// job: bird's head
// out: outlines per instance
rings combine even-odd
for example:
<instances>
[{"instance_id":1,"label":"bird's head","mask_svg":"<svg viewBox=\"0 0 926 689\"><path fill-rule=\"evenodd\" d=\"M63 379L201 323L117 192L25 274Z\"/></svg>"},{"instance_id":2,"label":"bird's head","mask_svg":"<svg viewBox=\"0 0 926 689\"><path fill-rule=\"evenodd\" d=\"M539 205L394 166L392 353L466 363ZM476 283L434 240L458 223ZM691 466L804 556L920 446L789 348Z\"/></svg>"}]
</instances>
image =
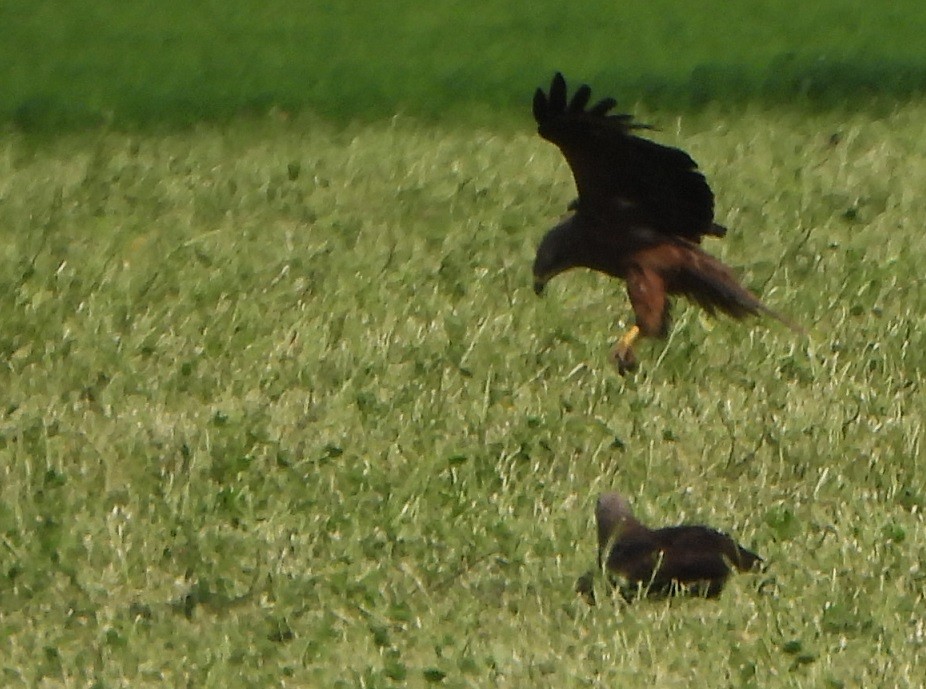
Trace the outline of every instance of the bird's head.
<instances>
[{"instance_id":1,"label":"bird's head","mask_svg":"<svg viewBox=\"0 0 926 689\"><path fill-rule=\"evenodd\" d=\"M616 492L608 492L601 495L597 501L596 510L596 520L598 535L599 557L604 557L606 552L610 551L615 542L619 540L628 528L640 524L635 518L628 502L623 496Z\"/></svg>"},{"instance_id":2,"label":"bird's head","mask_svg":"<svg viewBox=\"0 0 926 689\"><path fill-rule=\"evenodd\" d=\"M533 267L534 290L537 295L541 295L547 282L557 275L580 264L577 259L580 246L580 241L575 216L571 216L554 227L545 235L538 246Z\"/></svg>"}]
</instances>

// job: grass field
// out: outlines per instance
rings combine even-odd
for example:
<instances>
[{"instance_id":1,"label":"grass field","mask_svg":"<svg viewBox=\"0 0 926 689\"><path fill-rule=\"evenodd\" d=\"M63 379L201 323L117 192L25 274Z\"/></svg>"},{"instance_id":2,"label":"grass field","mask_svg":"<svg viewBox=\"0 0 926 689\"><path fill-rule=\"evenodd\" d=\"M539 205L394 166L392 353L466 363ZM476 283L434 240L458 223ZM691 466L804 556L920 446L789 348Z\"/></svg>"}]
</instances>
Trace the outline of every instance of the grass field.
<instances>
[{"instance_id":1,"label":"grass field","mask_svg":"<svg viewBox=\"0 0 926 689\"><path fill-rule=\"evenodd\" d=\"M543 300L532 295L529 269L534 245L574 194L567 167L526 121L520 130L442 127L405 119L345 127L283 114L168 134L91 131L45 141L11 133L0 148L0 303L3 406L0 416L0 671L4 686L283 686L287 687L492 686L922 686L924 674L923 384L926 344L922 328L926 106L912 103L883 116L756 107L679 116L639 112L663 127L660 139L689 149L711 178L729 238L709 244L776 308L809 328L804 339L777 325L710 320L679 303L672 338L641 349L642 372L622 380L607 364L607 349L630 314L621 284L582 271L557 279ZM613 487L629 493L642 518L655 524L702 521L731 532L770 561L768 574L734 578L721 600L625 603L599 592L599 606L589 607L573 593L574 580L594 563L593 505L597 492Z\"/></svg>"},{"instance_id":2,"label":"grass field","mask_svg":"<svg viewBox=\"0 0 926 689\"><path fill-rule=\"evenodd\" d=\"M685 15L672 0L639 3L534 3L529 13L486 2L477 13L456 3L394 2L387 13L366 3L205 3L0 3L0 642L0 687L859 687L926 686L926 476L923 465L926 176L926 5L783 1L767 7L707 0ZM529 95L556 70L587 80L660 128L656 138L689 150L709 176L728 238L706 243L775 309L807 327L802 337L775 323L715 321L679 302L670 339L640 347L641 371L621 379L606 354L632 315L621 283L580 270L555 280L541 300L532 293L530 267L536 243L575 194L559 152L534 135ZM595 580L599 604L590 608L572 589L595 560L594 502L607 488L626 492L642 519L654 525L699 521L728 531L769 561L767 573L734 577L721 599L624 602Z\"/></svg>"}]
</instances>

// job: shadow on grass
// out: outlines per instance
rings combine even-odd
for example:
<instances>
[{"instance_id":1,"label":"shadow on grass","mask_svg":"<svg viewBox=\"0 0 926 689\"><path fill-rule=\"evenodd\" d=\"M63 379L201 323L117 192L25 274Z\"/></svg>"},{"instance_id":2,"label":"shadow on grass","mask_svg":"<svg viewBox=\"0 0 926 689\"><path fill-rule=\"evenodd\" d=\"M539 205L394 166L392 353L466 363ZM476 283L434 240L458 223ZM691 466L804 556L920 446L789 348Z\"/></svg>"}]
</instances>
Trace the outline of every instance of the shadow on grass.
<instances>
[{"instance_id":1,"label":"shadow on grass","mask_svg":"<svg viewBox=\"0 0 926 689\"><path fill-rule=\"evenodd\" d=\"M56 133L94 128L107 125L122 129L152 128L184 128L200 122L220 122L234 117L261 116L276 108L286 114L308 109L334 121L374 120L392 116L397 112L430 121L465 121L477 112L481 120L510 120L526 113L535 84L505 77L485 82L483 74L465 69L455 72L453 84L404 83L399 76L389 89L381 82L364 83L362 76L345 74L341 84L351 84L348 91L319 95L318 89L298 95L280 90L218 99L209 96L186 93L176 97L146 98L128 91L119 97L113 110L103 112L73 99L49 93L33 96L0 116L20 131L31 133ZM649 76L630 78L617 71L602 71L591 84L599 95L615 94L625 109L636 103L654 109L698 110L712 104L739 106L750 103L797 106L812 110L840 108L867 110L889 108L898 102L926 95L926 65L911 62L855 60L851 61L807 60L783 54L763 72L715 62L697 66L683 79ZM567 79L582 80L581 74L567 74ZM549 76L541 74L538 84Z\"/></svg>"}]
</instances>

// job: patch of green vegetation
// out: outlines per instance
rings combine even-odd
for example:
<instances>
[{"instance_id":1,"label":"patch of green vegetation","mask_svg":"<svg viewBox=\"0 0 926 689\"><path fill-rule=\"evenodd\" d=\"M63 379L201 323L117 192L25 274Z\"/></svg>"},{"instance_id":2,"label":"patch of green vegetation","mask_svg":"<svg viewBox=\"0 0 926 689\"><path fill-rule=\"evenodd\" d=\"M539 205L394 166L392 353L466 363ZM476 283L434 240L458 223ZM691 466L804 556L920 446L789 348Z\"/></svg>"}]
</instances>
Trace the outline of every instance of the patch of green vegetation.
<instances>
[{"instance_id":1,"label":"patch of green vegetation","mask_svg":"<svg viewBox=\"0 0 926 689\"><path fill-rule=\"evenodd\" d=\"M555 69L606 88L627 103L699 107L709 102L781 101L825 105L921 95L926 87L926 6L916 0L876 3L836 0L809 3L792 0L763 4L700 0L697 9L677 0L619 3L601 0L579 3L539 0L529 6L498 2L481 3L477 9L457 0L430 3L425 10L417 0L398 0L388 3L229 0L225 2L107 2L96 0L75 4L6 0L0 10L0 118L29 131L55 131L114 122L121 127L157 123L181 125L280 108L286 111L309 109L336 120L374 120L397 112L444 121L498 122L523 109L534 86L546 82Z\"/></svg>"},{"instance_id":2,"label":"patch of green vegetation","mask_svg":"<svg viewBox=\"0 0 926 689\"><path fill-rule=\"evenodd\" d=\"M631 313L621 284L583 271L560 277L542 300L531 293L530 264L536 242L575 193L558 151L533 135L425 126L408 119L336 129L311 118L259 119L165 135L97 132L43 143L13 134L0 147L0 472L0 672L5 686L505 686L920 686L922 679L926 491L922 463L925 293L922 288L926 107L907 104L887 117L748 108L734 116L706 112L662 124L662 139L688 148L712 180L729 238L709 244L776 308L809 328L806 340L776 325L712 320L679 303L671 339L639 349L643 371L623 380L608 366L607 351ZM574 580L594 562L593 503L599 490L625 490L648 523L704 522L729 531L771 563L766 576L737 576L719 601L683 600L626 605L603 595L592 609L573 593Z\"/></svg>"}]
</instances>

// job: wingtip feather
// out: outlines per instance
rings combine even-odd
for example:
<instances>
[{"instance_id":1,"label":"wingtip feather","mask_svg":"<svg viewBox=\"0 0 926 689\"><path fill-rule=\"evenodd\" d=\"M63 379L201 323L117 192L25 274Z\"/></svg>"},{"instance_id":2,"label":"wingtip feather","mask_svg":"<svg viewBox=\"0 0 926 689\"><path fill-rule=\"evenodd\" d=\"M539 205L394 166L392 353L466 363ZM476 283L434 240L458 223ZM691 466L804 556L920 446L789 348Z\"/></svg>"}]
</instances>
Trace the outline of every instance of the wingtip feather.
<instances>
[{"instance_id":1,"label":"wingtip feather","mask_svg":"<svg viewBox=\"0 0 926 689\"><path fill-rule=\"evenodd\" d=\"M611 97L603 99L594 105L587 113L593 116L604 116L613 108L617 105L617 101Z\"/></svg>"},{"instance_id":2,"label":"wingtip feather","mask_svg":"<svg viewBox=\"0 0 926 689\"><path fill-rule=\"evenodd\" d=\"M541 88L537 88L534 95L532 108L535 121L539 124L543 123L546 119L548 114L548 101L545 93Z\"/></svg>"},{"instance_id":3,"label":"wingtip feather","mask_svg":"<svg viewBox=\"0 0 926 689\"><path fill-rule=\"evenodd\" d=\"M549 99L549 106L551 111L557 113L564 112L567 106L566 95L566 83L562 73L557 72L554 76L550 86Z\"/></svg>"},{"instance_id":4,"label":"wingtip feather","mask_svg":"<svg viewBox=\"0 0 926 689\"><path fill-rule=\"evenodd\" d=\"M591 90L589 86L583 83L577 90L573 96L569 104L568 109L571 114L583 114L591 96Z\"/></svg>"}]
</instances>

